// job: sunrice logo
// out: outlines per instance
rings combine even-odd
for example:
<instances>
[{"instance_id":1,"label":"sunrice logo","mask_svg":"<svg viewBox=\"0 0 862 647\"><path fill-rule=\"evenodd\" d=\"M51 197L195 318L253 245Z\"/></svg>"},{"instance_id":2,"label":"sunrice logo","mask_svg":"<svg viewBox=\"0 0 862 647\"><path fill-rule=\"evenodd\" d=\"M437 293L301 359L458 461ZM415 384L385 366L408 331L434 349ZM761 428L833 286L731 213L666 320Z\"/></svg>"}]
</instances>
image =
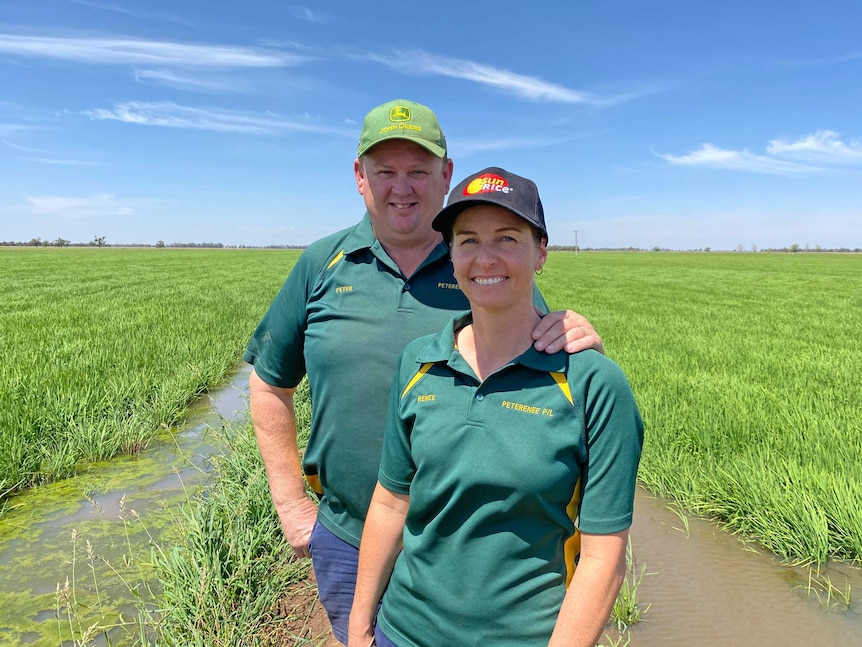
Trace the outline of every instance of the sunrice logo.
<instances>
[{"instance_id":1,"label":"sunrice logo","mask_svg":"<svg viewBox=\"0 0 862 647\"><path fill-rule=\"evenodd\" d=\"M514 190L509 185L507 180L495 174L485 174L473 180L463 189L463 196L471 196L484 193L495 192L509 193Z\"/></svg>"}]
</instances>

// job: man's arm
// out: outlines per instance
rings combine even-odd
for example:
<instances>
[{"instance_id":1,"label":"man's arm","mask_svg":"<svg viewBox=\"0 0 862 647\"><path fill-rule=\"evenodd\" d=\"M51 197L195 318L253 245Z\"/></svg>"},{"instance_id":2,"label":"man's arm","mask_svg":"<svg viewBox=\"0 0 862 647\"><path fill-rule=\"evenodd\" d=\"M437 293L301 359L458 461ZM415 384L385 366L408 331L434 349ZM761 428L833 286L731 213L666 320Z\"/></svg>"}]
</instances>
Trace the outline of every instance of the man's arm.
<instances>
[{"instance_id":1,"label":"man's arm","mask_svg":"<svg viewBox=\"0 0 862 647\"><path fill-rule=\"evenodd\" d=\"M580 558L562 605L550 642L548 647L592 647L596 645L609 618L611 610L625 576L626 563L625 554L629 530L607 535L582 533Z\"/></svg>"},{"instance_id":2,"label":"man's arm","mask_svg":"<svg viewBox=\"0 0 862 647\"><path fill-rule=\"evenodd\" d=\"M297 443L296 421L293 400L294 389L276 387L267 383L253 370L249 378L251 415L258 446L266 469L271 496L286 538L298 557L309 557L308 543L317 513L317 507L307 495L301 468Z\"/></svg>"},{"instance_id":3,"label":"man's arm","mask_svg":"<svg viewBox=\"0 0 862 647\"><path fill-rule=\"evenodd\" d=\"M355 593L349 621L349 636L348 647L368 647L373 641L373 630L377 607L390 578L397 557L401 549L404 525L409 504L409 496L391 492L378 483L371 501L361 540Z\"/></svg>"},{"instance_id":4,"label":"man's arm","mask_svg":"<svg viewBox=\"0 0 862 647\"><path fill-rule=\"evenodd\" d=\"M580 314L570 310L550 312L546 314L542 312L537 308L537 312L542 318L532 333L536 350L543 351L552 354L564 349L570 354L589 349L593 349L604 354L604 350L601 339L588 320Z\"/></svg>"}]
</instances>

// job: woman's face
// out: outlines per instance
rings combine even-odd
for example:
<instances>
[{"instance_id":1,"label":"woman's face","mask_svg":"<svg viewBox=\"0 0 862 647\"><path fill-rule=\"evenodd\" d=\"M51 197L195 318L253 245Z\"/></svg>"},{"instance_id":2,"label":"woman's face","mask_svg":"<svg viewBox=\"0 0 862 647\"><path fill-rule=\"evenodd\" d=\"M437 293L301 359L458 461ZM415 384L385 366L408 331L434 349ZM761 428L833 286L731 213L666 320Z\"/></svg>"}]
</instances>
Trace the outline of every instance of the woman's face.
<instances>
[{"instance_id":1,"label":"woman's face","mask_svg":"<svg viewBox=\"0 0 862 647\"><path fill-rule=\"evenodd\" d=\"M455 278L470 302L473 309L501 309L514 305L532 304L534 272L542 267L547 257L546 243L536 241L533 228L526 221L505 208L492 205L479 205L466 208L456 218L452 227L451 257L454 267Z\"/></svg>"}]
</instances>

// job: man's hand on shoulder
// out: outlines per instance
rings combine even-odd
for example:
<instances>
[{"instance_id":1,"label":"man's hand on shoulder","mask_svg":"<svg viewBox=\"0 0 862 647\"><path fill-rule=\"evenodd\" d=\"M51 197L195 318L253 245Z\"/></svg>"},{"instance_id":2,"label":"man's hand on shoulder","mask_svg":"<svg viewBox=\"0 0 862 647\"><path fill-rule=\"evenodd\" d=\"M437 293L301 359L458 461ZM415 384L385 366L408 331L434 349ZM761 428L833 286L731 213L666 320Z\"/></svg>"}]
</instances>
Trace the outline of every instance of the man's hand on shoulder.
<instances>
[{"instance_id":1,"label":"man's hand on shoulder","mask_svg":"<svg viewBox=\"0 0 862 647\"><path fill-rule=\"evenodd\" d=\"M534 346L537 350L552 354L564 349L569 354L593 348L604 355L604 349L601 338L586 318L571 310L549 312L543 315L533 332Z\"/></svg>"}]
</instances>

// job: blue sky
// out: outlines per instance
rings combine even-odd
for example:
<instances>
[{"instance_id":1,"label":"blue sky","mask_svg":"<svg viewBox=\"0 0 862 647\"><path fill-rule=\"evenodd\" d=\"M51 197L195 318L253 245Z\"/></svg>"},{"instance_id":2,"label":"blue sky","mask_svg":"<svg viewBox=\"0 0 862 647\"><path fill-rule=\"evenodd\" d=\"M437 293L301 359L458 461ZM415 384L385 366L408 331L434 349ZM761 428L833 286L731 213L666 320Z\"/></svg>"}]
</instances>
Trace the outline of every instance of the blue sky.
<instances>
[{"instance_id":1,"label":"blue sky","mask_svg":"<svg viewBox=\"0 0 862 647\"><path fill-rule=\"evenodd\" d=\"M703 3L690 0L544 3L508 2L337 2L300 4L257 0L4 0L0 5L0 240L65 239L82 243L104 235L109 243L218 242L228 245L304 244L357 221L364 210L351 173L361 121L369 108L398 97L429 104L439 115L455 164L455 180L489 165L501 166L536 180L544 202L552 245L578 243L583 247L758 249L788 245L862 248L862 3L830 0Z\"/></svg>"}]
</instances>

